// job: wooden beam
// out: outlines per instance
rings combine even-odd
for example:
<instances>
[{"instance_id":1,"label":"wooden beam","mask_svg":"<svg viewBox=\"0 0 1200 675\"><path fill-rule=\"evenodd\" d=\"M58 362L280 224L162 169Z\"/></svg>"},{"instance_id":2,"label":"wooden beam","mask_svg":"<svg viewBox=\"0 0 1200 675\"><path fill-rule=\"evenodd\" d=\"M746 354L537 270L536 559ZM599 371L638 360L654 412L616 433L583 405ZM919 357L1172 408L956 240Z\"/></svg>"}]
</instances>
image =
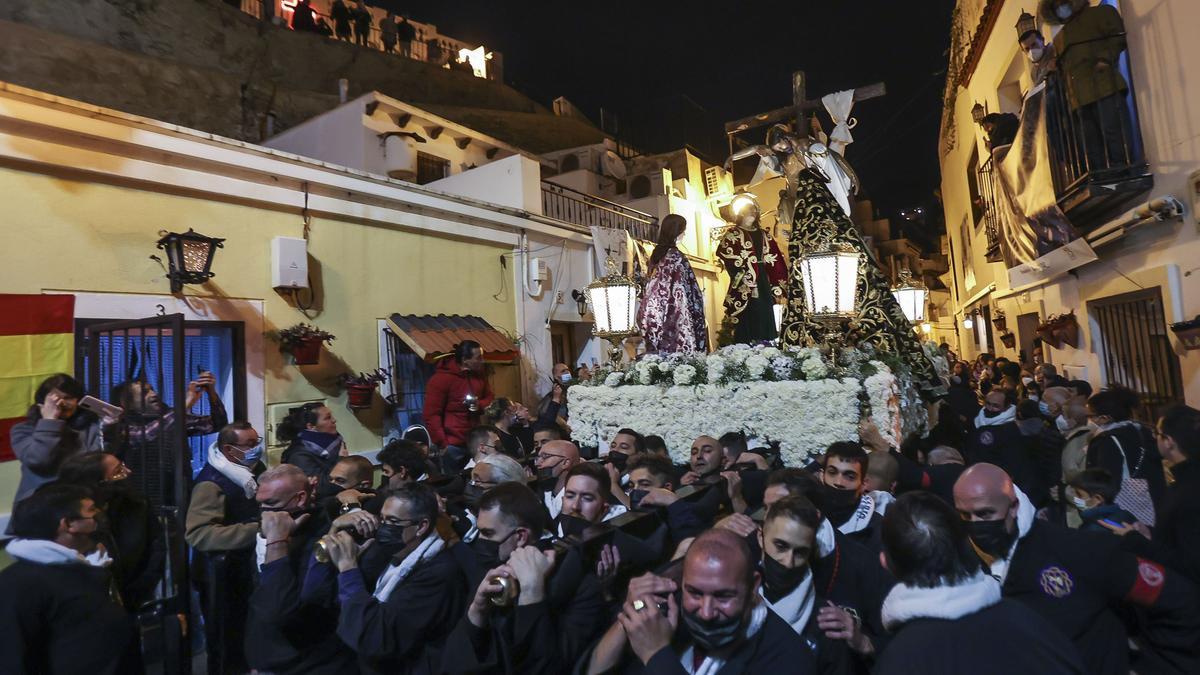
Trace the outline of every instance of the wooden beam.
<instances>
[{"instance_id":1,"label":"wooden beam","mask_svg":"<svg viewBox=\"0 0 1200 675\"><path fill-rule=\"evenodd\" d=\"M785 107L739 119L725 124L725 130L727 134L737 133L755 127L762 126L778 122L785 122L790 121L797 111L793 104ZM883 82L855 88L853 98L855 102L886 96L886 86ZM801 103L801 110L817 109L823 106L819 100L806 100Z\"/></svg>"}]
</instances>

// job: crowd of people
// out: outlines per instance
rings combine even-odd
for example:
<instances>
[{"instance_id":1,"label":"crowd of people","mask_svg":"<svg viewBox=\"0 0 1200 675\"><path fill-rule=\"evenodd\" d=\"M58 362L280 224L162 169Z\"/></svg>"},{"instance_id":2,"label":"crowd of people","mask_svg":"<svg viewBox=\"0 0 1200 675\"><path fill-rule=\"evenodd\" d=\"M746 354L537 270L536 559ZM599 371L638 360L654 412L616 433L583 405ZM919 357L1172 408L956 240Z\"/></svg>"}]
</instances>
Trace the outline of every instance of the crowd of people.
<instances>
[{"instance_id":1,"label":"crowd of people","mask_svg":"<svg viewBox=\"0 0 1200 675\"><path fill-rule=\"evenodd\" d=\"M377 21L363 1L333 0L327 17L314 9L310 0L297 0L289 26L295 31L315 33L361 46L371 47L408 58L419 59L435 65L448 65L452 69L471 72L470 64L456 60L456 47L448 41L435 36L424 38L406 14L397 15L395 11L389 10ZM415 48L419 43L423 49L423 55ZM378 31L378 37L372 37L372 31Z\"/></svg>"},{"instance_id":2,"label":"crowd of people","mask_svg":"<svg viewBox=\"0 0 1200 675\"><path fill-rule=\"evenodd\" d=\"M1135 420L1136 396L1119 388L1097 392L1043 364L1030 373L1001 357L954 364L946 398L931 405L933 429L892 448L868 420L860 425L860 440L836 442L803 466L784 466L777 448L746 438L736 424L699 436L677 464L654 429L619 429L600 450L571 442L569 392L588 372L557 364L552 392L532 410L489 389L479 345L465 341L439 366L427 387L426 428L387 443L373 462L348 453L332 410L321 403L298 407L276 431L288 444L279 463L266 468L261 433L246 421L223 422L193 485L185 524L194 580L201 595L210 672L311 673L972 673L1200 673L1200 411L1180 405L1166 410L1154 425ZM125 486L140 468L123 462L116 420L100 420L77 407L83 389L61 374L39 388L27 421L13 429L13 443L28 475L14 508L7 551L17 562L0 572L0 631L7 673L137 673L140 652L132 615L162 569L161 552L145 541L146 499ZM189 404L212 386L193 382Z\"/></svg>"}]
</instances>

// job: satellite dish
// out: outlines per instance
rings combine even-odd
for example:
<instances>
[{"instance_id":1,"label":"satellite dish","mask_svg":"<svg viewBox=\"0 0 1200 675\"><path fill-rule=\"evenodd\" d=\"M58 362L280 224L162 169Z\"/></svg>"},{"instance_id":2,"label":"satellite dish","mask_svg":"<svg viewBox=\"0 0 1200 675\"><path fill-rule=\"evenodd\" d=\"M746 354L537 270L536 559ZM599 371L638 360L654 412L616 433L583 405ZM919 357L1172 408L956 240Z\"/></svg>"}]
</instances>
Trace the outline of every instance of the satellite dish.
<instances>
[{"instance_id":1,"label":"satellite dish","mask_svg":"<svg viewBox=\"0 0 1200 675\"><path fill-rule=\"evenodd\" d=\"M572 153L563 156L560 161L559 168L559 173L565 173L577 170L580 168L580 163L577 154Z\"/></svg>"},{"instance_id":2,"label":"satellite dish","mask_svg":"<svg viewBox=\"0 0 1200 675\"><path fill-rule=\"evenodd\" d=\"M627 169L625 163L616 153L611 150L606 150L602 159L602 163L605 174L616 179L621 180L627 176Z\"/></svg>"},{"instance_id":3,"label":"satellite dish","mask_svg":"<svg viewBox=\"0 0 1200 675\"><path fill-rule=\"evenodd\" d=\"M651 183L649 177L643 174L634 177L629 184L629 193L631 198L638 199L644 198L649 196L651 191Z\"/></svg>"}]
</instances>

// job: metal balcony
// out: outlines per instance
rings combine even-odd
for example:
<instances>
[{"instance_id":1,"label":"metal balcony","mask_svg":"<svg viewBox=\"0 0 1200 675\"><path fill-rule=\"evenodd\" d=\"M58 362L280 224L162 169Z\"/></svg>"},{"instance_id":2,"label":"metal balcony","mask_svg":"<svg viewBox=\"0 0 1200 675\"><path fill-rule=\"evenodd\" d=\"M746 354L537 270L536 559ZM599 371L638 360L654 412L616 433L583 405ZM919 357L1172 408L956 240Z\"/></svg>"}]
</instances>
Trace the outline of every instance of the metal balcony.
<instances>
[{"instance_id":1,"label":"metal balcony","mask_svg":"<svg viewBox=\"0 0 1200 675\"><path fill-rule=\"evenodd\" d=\"M541 185L543 216L586 227L601 227L624 230L636 239L656 243L659 230L659 223L656 217L589 194L543 180Z\"/></svg>"}]
</instances>

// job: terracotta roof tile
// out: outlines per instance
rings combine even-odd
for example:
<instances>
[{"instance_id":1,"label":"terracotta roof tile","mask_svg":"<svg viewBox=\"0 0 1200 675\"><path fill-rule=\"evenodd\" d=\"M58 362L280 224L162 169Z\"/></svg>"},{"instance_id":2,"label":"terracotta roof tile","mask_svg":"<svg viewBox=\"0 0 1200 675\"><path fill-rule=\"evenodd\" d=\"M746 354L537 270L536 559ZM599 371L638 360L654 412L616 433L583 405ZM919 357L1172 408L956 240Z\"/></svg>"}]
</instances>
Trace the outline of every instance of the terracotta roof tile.
<instances>
[{"instance_id":1,"label":"terracotta roof tile","mask_svg":"<svg viewBox=\"0 0 1200 675\"><path fill-rule=\"evenodd\" d=\"M401 338L412 350L427 361L452 352L456 344L465 340L475 340L483 348L485 359L491 361L510 361L517 358L519 351L510 338L479 317L458 315L410 315L392 314L388 321Z\"/></svg>"}]
</instances>

